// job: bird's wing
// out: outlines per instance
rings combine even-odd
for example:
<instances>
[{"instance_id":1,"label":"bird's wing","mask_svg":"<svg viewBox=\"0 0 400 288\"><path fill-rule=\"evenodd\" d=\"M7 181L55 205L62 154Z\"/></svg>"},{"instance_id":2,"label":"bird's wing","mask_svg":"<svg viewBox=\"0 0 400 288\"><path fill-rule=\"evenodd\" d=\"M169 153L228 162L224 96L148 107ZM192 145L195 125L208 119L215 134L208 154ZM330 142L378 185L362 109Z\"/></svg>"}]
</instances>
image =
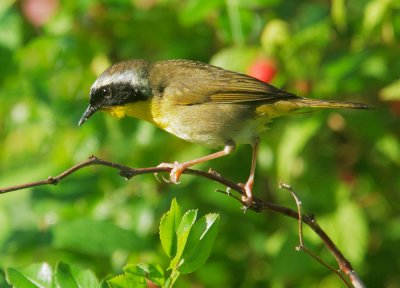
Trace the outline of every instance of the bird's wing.
<instances>
[{"instance_id":1,"label":"bird's wing","mask_svg":"<svg viewBox=\"0 0 400 288\"><path fill-rule=\"evenodd\" d=\"M272 103L280 100L298 98L296 95L286 92L268 84L246 75L230 71L224 70L220 68L199 62L185 61L167 61L168 65L179 65L178 72L169 74L166 83L165 96L173 94L174 102L179 105L192 105L208 103L216 103L227 104L260 102L260 104L265 103Z\"/></svg>"},{"instance_id":2,"label":"bird's wing","mask_svg":"<svg viewBox=\"0 0 400 288\"><path fill-rule=\"evenodd\" d=\"M231 75L227 77L228 79L217 81L223 83L221 89L215 88L209 97L211 102L220 103L237 103L258 102L263 103L274 102L280 100L298 97L293 94L289 93L249 76L242 74L230 72Z\"/></svg>"}]
</instances>

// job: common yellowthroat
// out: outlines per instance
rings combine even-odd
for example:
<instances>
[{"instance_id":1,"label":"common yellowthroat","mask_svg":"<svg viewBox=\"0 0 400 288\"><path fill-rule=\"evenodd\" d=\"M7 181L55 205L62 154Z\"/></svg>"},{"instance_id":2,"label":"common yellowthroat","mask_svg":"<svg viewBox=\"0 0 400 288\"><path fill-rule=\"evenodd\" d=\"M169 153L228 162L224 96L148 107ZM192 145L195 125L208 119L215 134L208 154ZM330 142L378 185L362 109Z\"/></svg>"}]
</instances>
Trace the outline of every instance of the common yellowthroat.
<instances>
[{"instance_id":1,"label":"common yellowthroat","mask_svg":"<svg viewBox=\"0 0 400 288\"><path fill-rule=\"evenodd\" d=\"M200 62L185 60L170 60L151 63L144 60L131 60L114 64L103 72L93 84L90 91L90 103L79 122L79 127L98 110L102 110L118 118L129 116L145 120L170 133L185 140L215 148L224 147L223 150L196 159L181 163L162 163L161 166L172 168L170 176L172 182L177 183L183 171L187 168L196 164L227 155L233 152L237 144L251 144L253 149L252 160L249 178L244 186L246 194L242 200L250 207L253 203L252 191L260 133L267 129L266 124L273 118L284 115L302 108L348 108L365 109L369 107L364 104L303 98L282 90L249 76L220 68Z\"/></svg>"}]
</instances>

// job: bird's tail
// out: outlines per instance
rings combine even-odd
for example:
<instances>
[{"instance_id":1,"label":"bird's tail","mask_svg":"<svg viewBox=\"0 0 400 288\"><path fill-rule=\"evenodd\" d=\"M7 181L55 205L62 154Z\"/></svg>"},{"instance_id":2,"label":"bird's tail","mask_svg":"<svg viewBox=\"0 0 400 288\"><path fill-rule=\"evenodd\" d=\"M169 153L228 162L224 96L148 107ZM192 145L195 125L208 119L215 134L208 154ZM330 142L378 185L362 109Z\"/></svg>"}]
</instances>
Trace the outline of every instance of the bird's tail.
<instances>
[{"instance_id":1,"label":"bird's tail","mask_svg":"<svg viewBox=\"0 0 400 288\"><path fill-rule=\"evenodd\" d=\"M328 100L323 100L297 97L285 99L277 101L272 104L271 103L258 106L256 110L259 116L263 116L268 119L278 117L296 111L310 108L310 110L318 109L331 108L364 109L368 109L371 107L366 104L361 103L347 102Z\"/></svg>"},{"instance_id":2,"label":"bird's tail","mask_svg":"<svg viewBox=\"0 0 400 288\"><path fill-rule=\"evenodd\" d=\"M298 107L299 108L335 108L356 109L368 109L371 107L368 105L363 103L347 102L329 100L311 99L309 98L299 98L294 100Z\"/></svg>"}]
</instances>

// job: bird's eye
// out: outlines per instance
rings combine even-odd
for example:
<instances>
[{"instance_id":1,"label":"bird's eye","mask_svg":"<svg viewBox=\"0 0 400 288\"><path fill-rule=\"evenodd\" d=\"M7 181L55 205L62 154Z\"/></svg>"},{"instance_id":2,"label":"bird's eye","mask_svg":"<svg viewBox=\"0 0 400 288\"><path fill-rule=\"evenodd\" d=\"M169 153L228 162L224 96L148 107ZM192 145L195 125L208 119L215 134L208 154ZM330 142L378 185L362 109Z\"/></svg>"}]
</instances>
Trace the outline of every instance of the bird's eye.
<instances>
[{"instance_id":1,"label":"bird's eye","mask_svg":"<svg viewBox=\"0 0 400 288\"><path fill-rule=\"evenodd\" d=\"M106 87L107 88L102 88L101 91L101 96L106 99L110 99L112 96L112 94L110 88Z\"/></svg>"}]
</instances>

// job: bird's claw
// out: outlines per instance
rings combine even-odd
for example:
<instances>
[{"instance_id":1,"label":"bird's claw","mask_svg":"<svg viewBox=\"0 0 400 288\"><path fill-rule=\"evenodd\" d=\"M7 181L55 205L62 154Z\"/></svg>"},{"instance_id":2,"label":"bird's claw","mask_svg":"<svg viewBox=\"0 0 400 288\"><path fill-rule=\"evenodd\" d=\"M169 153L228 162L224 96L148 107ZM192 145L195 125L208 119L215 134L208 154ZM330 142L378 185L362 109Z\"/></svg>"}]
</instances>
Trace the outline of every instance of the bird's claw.
<instances>
[{"instance_id":1,"label":"bird's claw","mask_svg":"<svg viewBox=\"0 0 400 288\"><path fill-rule=\"evenodd\" d=\"M243 188L245 193L243 195L242 193L241 200L244 205L243 208L244 212L245 211L249 208L253 207L254 203L254 199L252 193L252 183L248 183L244 184L242 183L238 183L238 187L239 186Z\"/></svg>"},{"instance_id":2,"label":"bird's claw","mask_svg":"<svg viewBox=\"0 0 400 288\"><path fill-rule=\"evenodd\" d=\"M170 178L168 179L166 179L163 175L162 178L166 183L180 184L179 179L185 169L185 168L182 164L178 162L173 162L175 163L162 163L156 167L162 167L171 168L170 174ZM155 173L157 181L158 180L157 173Z\"/></svg>"}]
</instances>

